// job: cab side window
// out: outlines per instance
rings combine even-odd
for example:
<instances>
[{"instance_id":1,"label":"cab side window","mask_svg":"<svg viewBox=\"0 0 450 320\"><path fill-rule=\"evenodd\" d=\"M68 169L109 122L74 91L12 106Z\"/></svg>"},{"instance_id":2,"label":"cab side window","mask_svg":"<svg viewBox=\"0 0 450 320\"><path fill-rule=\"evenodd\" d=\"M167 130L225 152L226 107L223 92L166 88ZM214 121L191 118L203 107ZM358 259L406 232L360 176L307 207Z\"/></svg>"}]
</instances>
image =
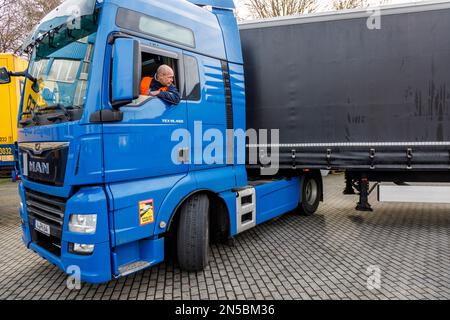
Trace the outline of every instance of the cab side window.
<instances>
[{"instance_id":1,"label":"cab side window","mask_svg":"<svg viewBox=\"0 0 450 320\"><path fill-rule=\"evenodd\" d=\"M196 101L200 100L201 96L201 92L199 74L199 70L197 60L195 57L186 55L184 57L184 65L186 77L186 86L185 99L189 101Z\"/></svg>"},{"instance_id":2,"label":"cab side window","mask_svg":"<svg viewBox=\"0 0 450 320\"><path fill-rule=\"evenodd\" d=\"M174 71L174 80L173 85L181 92L183 92L180 87L182 84L180 80L180 72L179 68L178 59L173 58L153 53L142 51L141 54L141 62L142 60L141 69L141 79L146 77L150 77L154 78L159 67L164 64L170 66ZM134 100L129 106L139 106L143 104L148 100L152 99L153 97L146 95L140 95L138 99Z\"/></svg>"},{"instance_id":3,"label":"cab side window","mask_svg":"<svg viewBox=\"0 0 450 320\"><path fill-rule=\"evenodd\" d=\"M179 81L179 73L177 60L172 58L166 57L159 55L146 52L142 52L142 77L154 77L159 66L166 64L174 70L175 77L174 78L174 86L180 90L179 85L178 87Z\"/></svg>"}]
</instances>

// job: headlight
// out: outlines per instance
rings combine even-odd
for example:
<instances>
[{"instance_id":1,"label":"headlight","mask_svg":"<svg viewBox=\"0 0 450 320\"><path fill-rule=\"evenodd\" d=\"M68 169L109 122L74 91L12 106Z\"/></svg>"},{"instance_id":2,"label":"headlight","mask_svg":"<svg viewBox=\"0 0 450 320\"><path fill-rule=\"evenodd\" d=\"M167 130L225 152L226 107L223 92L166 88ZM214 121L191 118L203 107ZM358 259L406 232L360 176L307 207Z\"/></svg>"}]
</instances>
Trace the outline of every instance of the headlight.
<instances>
[{"instance_id":1,"label":"headlight","mask_svg":"<svg viewBox=\"0 0 450 320\"><path fill-rule=\"evenodd\" d=\"M94 234L96 231L97 216L96 214L88 215L83 215L73 214L75 215L71 215L69 225L69 231L77 233L88 234Z\"/></svg>"}]
</instances>

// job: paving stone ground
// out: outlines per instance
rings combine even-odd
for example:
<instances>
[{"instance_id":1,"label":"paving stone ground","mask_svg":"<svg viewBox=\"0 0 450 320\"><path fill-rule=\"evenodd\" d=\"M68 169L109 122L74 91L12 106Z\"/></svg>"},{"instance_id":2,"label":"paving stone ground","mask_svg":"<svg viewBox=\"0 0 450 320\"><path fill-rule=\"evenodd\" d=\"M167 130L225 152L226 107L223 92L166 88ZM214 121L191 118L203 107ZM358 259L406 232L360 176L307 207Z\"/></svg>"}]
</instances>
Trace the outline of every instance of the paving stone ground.
<instances>
[{"instance_id":1,"label":"paving stone ground","mask_svg":"<svg viewBox=\"0 0 450 320\"><path fill-rule=\"evenodd\" d=\"M206 270L196 273L181 272L175 261L171 261L127 277L100 285L83 284L81 290L70 291L66 287L66 277L63 272L24 247L21 241L20 221L18 217L16 185L0 179L0 299L114 299L118 300L127 299L285 299L450 299L450 205L426 204L395 204L377 203L374 194L370 197L375 213L362 213L354 211L356 197L342 195L344 181L342 174L325 177L325 199L314 216L305 217L290 213L236 236L234 245L212 245L210 263ZM379 272L380 283L373 277Z\"/></svg>"}]
</instances>

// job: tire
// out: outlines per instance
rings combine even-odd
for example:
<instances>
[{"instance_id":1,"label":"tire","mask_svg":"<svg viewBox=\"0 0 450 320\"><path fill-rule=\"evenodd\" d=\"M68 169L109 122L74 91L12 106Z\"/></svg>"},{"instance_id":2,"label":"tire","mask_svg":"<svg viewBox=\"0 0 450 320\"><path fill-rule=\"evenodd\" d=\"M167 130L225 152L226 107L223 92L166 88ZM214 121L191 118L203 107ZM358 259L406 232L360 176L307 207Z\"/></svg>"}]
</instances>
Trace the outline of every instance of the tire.
<instances>
[{"instance_id":1,"label":"tire","mask_svg":"<svg viewBox=\"0 0 450 320\"><path fill-rule=\"evenodd\" d=\"M177 255L179 264L181 269L187 271L199 271L204 269L208 265L209 245L209 198L205 195L194 195L183 204L181 209L177 235Z\"/></svg>"},{"instance_id":2,"label":"tire","mask_svg":"<svg viewBox=\"0 0 450 320\"><path fill-rule=\"evenodd\" d=\"M306 216L310 216L314 214L318 208L320 202L322 197L322 181L320 175L306 175L301 178L301 199L298 208L299 213Z\"/></svg>"}]
</instances>

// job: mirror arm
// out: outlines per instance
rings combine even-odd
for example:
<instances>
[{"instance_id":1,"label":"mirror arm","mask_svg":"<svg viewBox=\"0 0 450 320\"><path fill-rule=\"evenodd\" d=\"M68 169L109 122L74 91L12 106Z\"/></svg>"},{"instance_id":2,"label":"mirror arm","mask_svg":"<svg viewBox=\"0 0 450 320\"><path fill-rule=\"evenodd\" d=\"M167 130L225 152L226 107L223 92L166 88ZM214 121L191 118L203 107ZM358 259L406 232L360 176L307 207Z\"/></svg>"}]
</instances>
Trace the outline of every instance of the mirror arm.
<instances>
[{"instance_id":1,"label":"mirror arm","mask_svg":"<svg viewBox=\"0 0 450 320\"><path fill-rule=\"evenodd\" d=\"M122 32L112 32L108 37L108 41L107 39L108 44L112 45L117 38L124 38L133 39L132 37Z\"/></svg>"},{"instance_id":2,"label":"mirror arm","mask_svg":"<svg viewBox=\"0 0 450 320\"><path fill-rule=\"evenodd\" d=\"M39 87L38 80L26 71L19 72L15 72L9 71L8 73L10 77L24 77L32 81L32 90L37 93L39 92Z\"/></svg>"},{"instance_id":3,"label":"mirror arm","mask_svg":"<svg viewBox=\"0 0 450 320\"><path fill-rule=\"evenodd\" d=\"M27 78L33 82L37 82L37 79L30 74L26 71L19 72L15 72L9 71L8 74L12 77L25 77Z\"/></svg>"}]
</instances>

